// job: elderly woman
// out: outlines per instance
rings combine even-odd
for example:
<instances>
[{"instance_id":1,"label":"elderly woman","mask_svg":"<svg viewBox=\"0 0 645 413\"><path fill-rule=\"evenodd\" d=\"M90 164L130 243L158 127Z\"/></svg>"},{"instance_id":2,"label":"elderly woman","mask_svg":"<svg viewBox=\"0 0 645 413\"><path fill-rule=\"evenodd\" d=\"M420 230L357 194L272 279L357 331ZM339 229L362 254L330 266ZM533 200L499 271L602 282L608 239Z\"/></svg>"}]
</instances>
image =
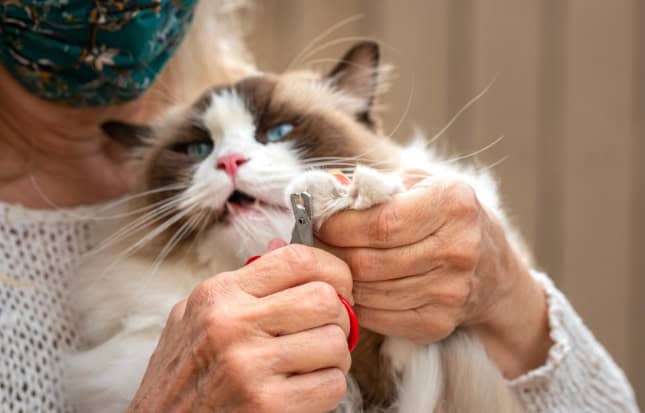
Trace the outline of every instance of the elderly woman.
<instances>
[{"instance_id":1,"label":"elderly woman","mask_svg":"<svg viewBox=\"0 0 645 413\"><path fill-rule=\"evenodd\" d=\"M296 289L287 300L265 301L250 314L227 319L208 317L213 299L230 308L242 307L241 293L274 295L291 286L323 282L354 301L362 325L382 334L407 337L426 344L443 339L459 326L477 334L527 412L637 412L630 384L547 277L531 271L513 251L499 223L471 197L456 201L449 193L428 188L370 210L342 212L327 222L318 236L333 254L310 247L275 248L256 265L209 279L174 307L129 411L202 411L323 412L334 408L344 395L349 356L347 348L324 358L312 357L312 349L330 324L348 330L346 317L331 318L321 310L303 307L317 289ZM155 2L151 1L77 2L16 0L0 3L0 159L0 404L4 411L72 411L62 385L61 355L77 346L68 287L76 275L79 257L90 248L93 226L85 217L100 203L127 194L130 185L119 148L104 137L99 126L109 119L144 121L174 100L187 101L212 84L231 81L253 70L240 39L233 2L205 0L195 11L196 1ZM474 233L482 241L453 255L474 262L470 271L444 275L430 283L431 268L426 268L427 277L408 277L406 262L422 262L434 253L420 242L430 234L416 206L429 203L444 206L432 212L447 215L458 223L453 239ZM253 367L272 357L283 357L278 346L253 341L253 329L272 327L256 322L282 323L300 350L289 353L288 363L301 373L286 375L271 369L249 369L221 361L215 355L228 350L245 349L242 363ZM204 342L192 331L221 330L221 340ZM389 280L371 280L367 262L390 274ZM404 311L406 303L413 295L427 311ZM307 309L306 318L279 317ZM464 299L442 301L446 295ZM256 397L260 387L266 397Z\"/></svg>"}]
</instances>

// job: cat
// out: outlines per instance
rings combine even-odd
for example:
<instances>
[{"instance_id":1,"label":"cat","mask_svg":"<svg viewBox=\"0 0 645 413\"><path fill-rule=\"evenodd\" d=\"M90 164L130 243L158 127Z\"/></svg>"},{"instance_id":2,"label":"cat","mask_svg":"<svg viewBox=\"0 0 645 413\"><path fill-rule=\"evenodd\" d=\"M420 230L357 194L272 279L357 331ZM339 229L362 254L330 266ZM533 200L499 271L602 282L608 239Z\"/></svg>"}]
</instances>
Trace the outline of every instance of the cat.
<instances>
[{"instance_id":1,"label":"cat","mask_svg":"<svg viewBox=\"0 0 645 413\"><path fill-rule=\"evenodd\" d=\"M364 209L386 201L404 189L398 173L407 168L420 168L463 180L474 188L480 201L504 220L493 179L487 174L442 161L420 138L401 146L384 137L374 111L374 101L383 83L378 44L364 41L351 48L328 75L303 72L252 75L234 84L214 87L189 106L173 108L151 125L136 125L115 121L104 124L105 133L130 150L137 173L135 194L123 200L114 220L99 221L100 244L83 261L75 290L75 306L83 347L67 359L66 385L81 412L123 412L134 394L173 305L188 296L194 286L211 275L241 267L248 257L264 253L268 242L276 237L288 240L294 223L287 194L304 190L313 194L316 225L321 225L328 217L345 208ZM417 345L404 339L385 337L363 329L348 378L348 393L336 412L360 412L513 412L519 410L503 379L476 338L460 330L434 345ZM349 186L340 185L332 170L345 170L351 178Z\"/></svg>"}]
</instances>

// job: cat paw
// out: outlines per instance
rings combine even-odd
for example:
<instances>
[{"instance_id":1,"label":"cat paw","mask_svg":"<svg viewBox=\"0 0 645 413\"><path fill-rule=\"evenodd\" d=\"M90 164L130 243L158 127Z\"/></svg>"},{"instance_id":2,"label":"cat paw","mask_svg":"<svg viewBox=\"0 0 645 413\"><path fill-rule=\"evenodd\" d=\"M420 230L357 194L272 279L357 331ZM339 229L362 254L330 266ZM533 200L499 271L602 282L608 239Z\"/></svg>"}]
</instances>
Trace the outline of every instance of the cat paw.
<instances>
[{"instance_id":1,"label":"cat paw","mask_svg":"<svg viewBox=\"0 0 645 413\"><path fill-rule=\"evenodd\" d=\"M286 192L287 200L292 193L307 192L312 195L314 221L318 229L331 216L344 209L366 209L387 201L395 194L403 191L403 184L399 176L391 176L365 166L358 166L355 170L349 184L344 184L333 174L323 171L307 171L292 181L288 186Z\"/></svg>"},{"instance_id":2,"label":"cat paw","mask_svg":"<svg viewBox=\"0 0 645 413\"><path fill-rule=\"evenodd\" d=\"M349 186L350 209L367 209L384 202L388 201L394 195L403 191L404 187L400 178L395 175L388 175L374 169L359 165L354 172L352 180Z\"/></svg>"},{"instance_id":3,"label":"cat paw","mask_svg":"<svg viewBox=\"0 0 645 413\"><path fill-rule=\"evenodd\" d=\"M348 192L348 187L340 183L334 175L324 171L309 171L302 174L290 182L286 190L287 204L290 204L289 198L292 193L308 192L312 197L312 206L314 221L318 229L330 216L337 212L346 209L350 207Z\"/></svg>"}]
</instances>

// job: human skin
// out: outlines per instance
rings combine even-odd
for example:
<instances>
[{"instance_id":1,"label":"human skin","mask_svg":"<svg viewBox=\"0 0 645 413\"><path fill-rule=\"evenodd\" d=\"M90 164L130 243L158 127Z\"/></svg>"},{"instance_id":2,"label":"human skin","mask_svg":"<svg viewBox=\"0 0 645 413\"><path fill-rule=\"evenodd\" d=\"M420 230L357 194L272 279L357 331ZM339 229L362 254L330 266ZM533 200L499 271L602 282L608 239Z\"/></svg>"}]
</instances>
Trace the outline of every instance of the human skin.
<instances>
[{"instance_id":1,"label":"human skin","mask_svg":"<svg viewBox=\"0 0 645 413\"><path fill-rule=\"evenodd\" d=\"M132 412L213 410L213 406L234 411L327 412L340 401L345 391L345 375L351 363L347 343L349 324L347 313L336 293L341 294L351 302L351 275L345 263L322 250L300 246L286 246L233 273L218 274L196 287L189 298L175 306L130 408ZM149 115L145 95L141 100L118 107L95 109L73 109L41 100L21 88L0 65L0 170L0 201L41 209L86 205L120 196L130 190L127 175L119 148L101 134L100 124L109 119L145 120Z\"/></svg>"},{"instance_id":2,"label":"human skin","mask_svg":"<svg viewBox=\"0 0 645 413\"><path fill-rule=\"evenodd\" d=\"M0 165L0 201L18 203L30 208L41 209L62 208L95 203L112 199L126 193L129 187L119 147L105 137L99 127L101 123L114 117L129 119L133 121L145 119L149 115L146 110L146 97L134 103L110 108L87 108L77 109L55 104L38 98L21 87L11 76L4 67L0 64Z\"/></svg>"},{"instance_id":3,"label":"human skin","mask_svg":"<svg viewBox=\"0 0 645 413\"><path fill-rule=\"evenodd\" d=\"M473 332L479 336L487 352L506 378L512 379L544 364L552 343L549 334L546 296L530 274L527 265L512 248L499 221L479 203L472 188L463 182L431 176L427 171L413 170L403 175L407 191L394 197L392 201L364 211L344 211L330 218L317 234L319 245L349 263L354 279L355 309L362 326L385 335L405 337L419 343L431 343L443 339L459 327Z\"/></svg>"},{"instance_id":4,"label":"human skin","mask_svg":"<svg viewBox=\"0 0 645 413\"><path fill-rule=\"evenodd\" d=\"M343 398L346 390L346 375L352 362L347 344L349 321L346 310L338 298L337 292L351 299L352 277L347 265L332 255L321 250L300 245L290 245L275 250L240 270L216 275L199 285L187 300L175 305L139 389L128 412L178 411L205 412L321 412L333 410Z\"/></svg>"},{"instance_id":5,"label":"human skin","mask_svg":"<svg viewBox=\"0 0 645 413\"><path fill-rule=\"evenodd\" d=\"M331 251L348 262L353 273L358 314L363 325L376 331L406 336L421 342L429 342L442 338L458 325L473 329L481 336L487 350L507 377L513 377L543 362L549 344L545 301L542 291L530 280L528 271L509 247L500 225L471 198L469 202L452 203L451 191L412 189L391 202L368 211L346 211L329 220L319 235ZM255 319L243 312L245 300L263 299L244 289L255 282L262 286L264 266L286 263L285 271L275 274L276 280L292 280L295 285L307 285L316 280L316 288L298 290L297 300L285 301L286 308L298 310L297 302L316 302L322 288L330 302L333 289L351 299L350 275L345 264L318 250L304 247L287 247L279 250L238 271L217 275L197 288L188 301L175 307L132 406L132 411L154 411L154 407L173 402L178 412L199 404L199 395L205 396L201 371L236 374L229 365L217 371L217 349L241 348L236 357L252 360L266 350L267 340L252 340L250 331L257 327L253 320L271 317L280 308L257 305ZM106 120L146 121L151 113L146 96L127 105L97 109L73 109L41 100L21 88L0 65L0 171L0 200L33 208L73 207L112 199L128 192L129 184L120 148L104 137L99 126ZM212 347L203 347L206 363L195 365L176 363L199 343L194 331L218 331L222 318L205 316L213 303L203 297L224 297L230 309L237 310L235 321L248 327L248 335L235 335L227 342L214 341ZM438 250L445 254L443 272L432 266L422 268L417 278L424 286L427 312L405 311L405 283L416 280L398 271L424 260L430 264L440 258ZM339 372L346 371L347 348L336 346L317 384L323 387L338 380ZM267 368L261 376L265 386L285 389L276 384L290 385L290 392L308 399L311 382L285 382L276 371ZM472 242L467 250L462 243L446 243L443 249L432 248L421 241L433 237L439 240L470 239L472 234L480 234L480 242ZM420 202L441 205L426 222L411 212ZM228 393L215 393L223 406L241 402L232 386ZM317 327L339 340L338 328L347 333L346 318L328 322L337 333L329 333L330 327ZM373 261L393 270L379 280L370 277ZM304 407L297 411L325 411L322 406L340 397L336 392L329 392L329 399L319 400L321 410ZM292 333L302 348L311 349L312 338ZM303 363L316 357L308 351L300 354ZM437 226L437 216L443 216L449 224ZM370 260L360 258L370 250ZM320 257L312 262L302 256ZM337 298L333 305L343 310ZM183 388L171 388L181 381ZM244 379L231 382L241 386ZM182 365L185 369L167 370ZM215 400L204 398L205 405ZM513 330L522 330L522 337Z\"/></svg>"}]
</instances>

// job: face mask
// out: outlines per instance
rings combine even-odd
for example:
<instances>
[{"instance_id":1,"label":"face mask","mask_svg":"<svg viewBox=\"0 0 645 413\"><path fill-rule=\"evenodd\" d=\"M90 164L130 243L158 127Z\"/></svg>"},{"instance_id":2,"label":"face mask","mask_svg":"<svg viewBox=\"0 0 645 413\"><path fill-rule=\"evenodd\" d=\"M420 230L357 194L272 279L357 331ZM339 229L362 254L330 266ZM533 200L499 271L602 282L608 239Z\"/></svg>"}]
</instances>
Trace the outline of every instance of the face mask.
<instances>
[{"instance_id":1,"label":"face mask","mask_svg":"<svg viewBox=\"0 0 645 413\"><path fill-rule=\"evenodd\" d=\"M0 61L25 88L42 98L75 106L95 106L108 105L131 100L139 96L150 86L182 39L189 27L197 0L12 0L0 2Z\"/></svg>"}]
</instances>

